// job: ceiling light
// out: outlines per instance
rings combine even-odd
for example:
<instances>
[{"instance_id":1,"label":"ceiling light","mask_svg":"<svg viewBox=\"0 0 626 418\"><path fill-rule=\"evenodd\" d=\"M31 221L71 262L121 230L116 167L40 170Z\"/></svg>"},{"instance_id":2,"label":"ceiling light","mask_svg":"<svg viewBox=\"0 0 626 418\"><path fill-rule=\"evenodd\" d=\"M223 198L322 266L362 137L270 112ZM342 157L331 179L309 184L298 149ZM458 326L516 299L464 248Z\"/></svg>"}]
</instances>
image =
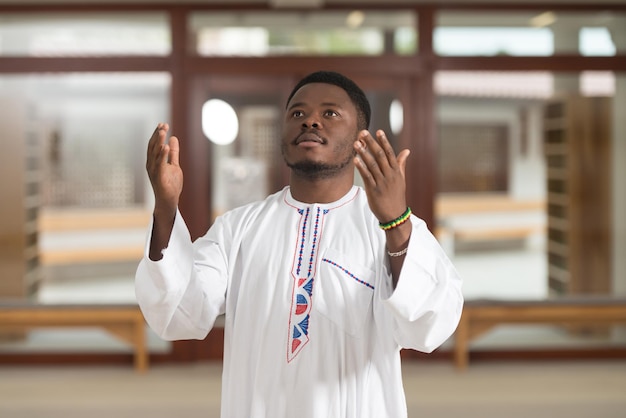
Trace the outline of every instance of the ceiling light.
<instances>
[{"instance_id":1,"label":"ceiling light","mask_svg":"<svg viewBox=\"0 0 626 418\"><path fill-rule=\"evenodd\" d=\"M231 105L224 101L219 99L210 99L202 107L202 130L206 137L212 142L218 145L226 145L232 143L237 137L239 125L237 114Z\"/></svg>"},{"instance_id":2,"label":"ceiling light","mask_svg":"<svg viewBox=\"0 0 626 418\"><path fill-rule=\"evenodd\" d=\"M277 8L318 8L322 6L325 0L270 0L269 2L272 7Z\"/></svg>"},{"instance_id":3,"label":"ceiling light","mask_svg":"<svg viewBox=\"0 0 626 418\"><path fill-rule=\"evenodd\" d=\"M544 27L548 26L552 24L556 21L556 16L554 12L548 11L536 16L530 19L530 25L534 27Z\"/></svg>"},{"instance_id":4,"label":"ceiling light","mask_svg":"<svg viewBox=\"0 0 626 418\"><path fill-rule=\"evenodd\" d=\"M363 23L365 19L365 15L362 11L356 10L349 13L346 19L346 24L349 28L354 29L360 27Z\"/></svg>"}]
</instances>

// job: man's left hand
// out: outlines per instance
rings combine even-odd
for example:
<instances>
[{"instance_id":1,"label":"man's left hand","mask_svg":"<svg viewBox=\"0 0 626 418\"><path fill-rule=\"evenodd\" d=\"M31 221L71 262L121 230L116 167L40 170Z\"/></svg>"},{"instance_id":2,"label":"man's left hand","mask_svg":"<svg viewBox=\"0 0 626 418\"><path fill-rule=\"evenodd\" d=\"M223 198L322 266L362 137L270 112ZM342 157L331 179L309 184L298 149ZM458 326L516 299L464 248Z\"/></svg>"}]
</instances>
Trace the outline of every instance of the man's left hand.
<instances>
[{"instance_id":1,"label":"man's left hand","mask_svg":"<svg viewBox=\"0 0 626 418\"><path fill-rule=\"evenodd\" d=\"M411 152L407 149L402 150L397 157L383 130L377 130L375 139L366 129L359 133L354 145L357 155L355 159L355 164L363 180L370 207L379 222L384 223L391 221L403 214L407 207L406 200L406 189L405 170L407 158Z\"/></svg>"}]
</instances>

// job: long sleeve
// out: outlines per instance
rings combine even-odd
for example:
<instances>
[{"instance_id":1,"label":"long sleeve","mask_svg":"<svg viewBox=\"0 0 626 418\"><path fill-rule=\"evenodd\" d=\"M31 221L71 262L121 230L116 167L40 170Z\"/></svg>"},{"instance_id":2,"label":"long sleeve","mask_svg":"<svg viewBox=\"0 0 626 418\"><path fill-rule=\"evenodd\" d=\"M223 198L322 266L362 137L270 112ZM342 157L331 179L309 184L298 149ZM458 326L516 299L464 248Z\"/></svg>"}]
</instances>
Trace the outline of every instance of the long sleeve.
<instances>
[{"instance_id":1,"label":"long sleeve","mask_svg":"<svg viewBox=\"0 0 626 418\"><path fill-rule=\"evenodd\" d=\"M462 283L455 268L423 221L413 216L411 220L413 228L408 250L396 288L393 292L387 286L387 294L381 293L382 303L388 312L392 312L394 327L394 338L402 348L409 348L425 352L430 352L437 348L451 336L457 327L462 312L463 300L461 288Z\"/></svg>"},{"instance_id":2,"label":"long sleeve","mask_svg":"<svg viewBox=\"0 0 626 418\"><path fill-rule=\"evenodd\" d=\"M169 340L190 339L203 339L211 329L218 315L224 313L225 296L228 277L226 261L218 239L213 240L209 237L218 234L219 227L206 236L192 243L188 229L181 215L177 213L168 246L163 252L163 258L156 262L148 259L148 251L150 236L148 236L144 256L137 269L135 280L135 290L138 303L149 325L161 338Z\"/></svg>"}]
</instances>

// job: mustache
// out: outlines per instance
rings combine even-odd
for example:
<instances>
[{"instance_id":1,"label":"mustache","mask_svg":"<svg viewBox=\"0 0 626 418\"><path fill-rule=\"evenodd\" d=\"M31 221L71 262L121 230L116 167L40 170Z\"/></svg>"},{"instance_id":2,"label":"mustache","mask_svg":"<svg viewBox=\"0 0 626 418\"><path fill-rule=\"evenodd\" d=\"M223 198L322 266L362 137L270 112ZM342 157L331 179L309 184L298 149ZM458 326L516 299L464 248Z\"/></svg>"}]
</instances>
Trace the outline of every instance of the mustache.
<instances>
[{"instance_id":1,"label":"mustache","mask_svg":"<svg viewBox=\"0 0 626 418\"><path fill-rule=\"evenodd\" d=\"M324 136L320 135L317 131L313 130L304 130L292 140L292 144L296 145L302 142L308 141L317 142L325 145L328 141Z\"/></svg>"}]
</instances>

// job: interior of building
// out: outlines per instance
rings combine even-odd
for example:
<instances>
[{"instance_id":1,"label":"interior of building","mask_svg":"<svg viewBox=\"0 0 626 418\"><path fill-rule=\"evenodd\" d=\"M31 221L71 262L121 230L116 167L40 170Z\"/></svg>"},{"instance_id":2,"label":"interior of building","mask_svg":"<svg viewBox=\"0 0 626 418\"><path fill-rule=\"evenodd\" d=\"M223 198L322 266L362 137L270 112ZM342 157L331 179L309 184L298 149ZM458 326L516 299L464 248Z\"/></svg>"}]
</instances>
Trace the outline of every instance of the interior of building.
<instances>
[{"instance_id":1,"label":"interior of building","mask_svg":"<svg viewBox=\"0 0 626 418\"><path fill-rule=\"evenodd\" d=\"M286 97L298 79L318 68L343 72L363 87L372 105L372 129L385 129L395 149L412 149L407 168L407 200L414 213L424 219L461 274L466 307L461 329L430 356L405 350L407 392L432 391L426 398L409 398L410 417L429 410L432 416L577 416L617 417L626 405L626 396L614 389L626 384L626 186L626 5L623 0L531 1L376 0L119 1L0 0L0 124L3 153L0 169L0 383L0 399L11 417L82 416L88 403L50 409L54 399L42 395L41 409L24 409L17 387L38 381L42 385L62 372L69 387L97 369L112 388L121 380L140 384L133 367L149 374L157 392L161 380L175 380L188 391L188 416L219 416L219 361L224 350L221 323L202 341L164 342L138 319L133 276L143 253L154 200L145 168L145 148L156 123L167 122L181 141L181 164L186 174L180 209L194 239L203 235L219 214L284 188L288 179L277 140ZM562 374L550 384L566 386L590 378L604 383L593 388L571 388L570 397L541 398L531 382L543 369ZM441 413L445 399L436 393L452 385L471 393ZM181 407L155 403L150 413L157 417ZM514 400L502 386L523 384ZM115 407L142 408L141 400L134 405L120 398ZM499 390L501 400L491 404L487 394ZM122 412L102 406L102 415ZM519 415L509 407L520 403Z\"/></svg>"}]
</instances>

